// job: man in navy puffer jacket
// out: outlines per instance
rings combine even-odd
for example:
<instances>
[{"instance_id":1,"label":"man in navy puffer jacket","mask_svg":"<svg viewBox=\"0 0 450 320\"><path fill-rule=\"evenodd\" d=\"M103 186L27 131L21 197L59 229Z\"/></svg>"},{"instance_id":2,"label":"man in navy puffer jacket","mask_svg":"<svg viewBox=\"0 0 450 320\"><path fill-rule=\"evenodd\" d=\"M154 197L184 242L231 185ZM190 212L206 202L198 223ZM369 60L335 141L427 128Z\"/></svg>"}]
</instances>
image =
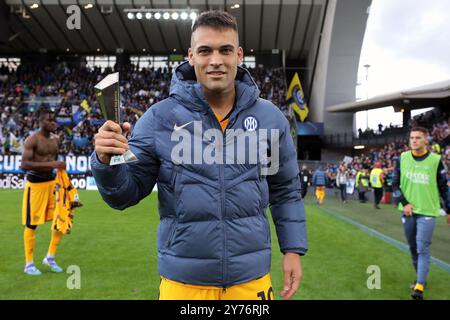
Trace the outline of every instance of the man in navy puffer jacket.
<instances>
[{"instance_id":1,"label":"man in navy puffer jacket","mask_svg":"<svg viewBox=\"0 0 450 320\"><path fill-rule=\"evenodd\" d=\"M304 205L301 199L296 152L290 133L288 121L280 110L270 102L259 98L260 92L247 70L238 66L243 61L243 50L238 45L238 35L235 17L221 11L210 11L199 15L192 29L191 47L188 53L189 61L178 66L174 72L168 98L152 106L136 123L129 142L121 135L122 131L130 131L130 124L119 125L107 120L95 138L95 150L91 158L92 171L103 199L113 208L121 210L136 204L148 195L157 182L160 222L158 229L158 270L161 276L160 299L273 299L270 277L271 248L270 227L266 211L270 207L283 257L284 290L279 294L286 299L292 298L298 288L302 275L300 256L307 252L307 241ZM123 154L129 148L137 157L139 161L113 166L108 165L112 154Z\"/></svg>"}]
</instances>

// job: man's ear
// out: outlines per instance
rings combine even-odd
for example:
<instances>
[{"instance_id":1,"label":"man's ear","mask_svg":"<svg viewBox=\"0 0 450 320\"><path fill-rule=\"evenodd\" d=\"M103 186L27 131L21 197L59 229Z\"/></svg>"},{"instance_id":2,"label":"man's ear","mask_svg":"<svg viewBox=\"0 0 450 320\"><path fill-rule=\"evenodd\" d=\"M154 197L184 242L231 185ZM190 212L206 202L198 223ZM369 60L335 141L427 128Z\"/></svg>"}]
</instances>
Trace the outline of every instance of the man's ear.
<instances>
[{"instance_id":1,"label":"man's ear","mask_svg":"<svg viewBox=\"0 0 450 320\"><path fill-rule=\"evenodd\" d=\"M193 52L192 48L189 48L188 51L188 60L190 65L193 66Z\"/></svg>"},{"instance_id":2,"label":"man's ear","mask_svg":"<svg viewBox=\"0 0 450 320\"><path fill-rule=\"evenodd\" d=\"M242 64L243 63L244 53L243 49L242 47L238 47L238 52L237 50L238 58L238 64Z\"/></svg>"}]
</instances>

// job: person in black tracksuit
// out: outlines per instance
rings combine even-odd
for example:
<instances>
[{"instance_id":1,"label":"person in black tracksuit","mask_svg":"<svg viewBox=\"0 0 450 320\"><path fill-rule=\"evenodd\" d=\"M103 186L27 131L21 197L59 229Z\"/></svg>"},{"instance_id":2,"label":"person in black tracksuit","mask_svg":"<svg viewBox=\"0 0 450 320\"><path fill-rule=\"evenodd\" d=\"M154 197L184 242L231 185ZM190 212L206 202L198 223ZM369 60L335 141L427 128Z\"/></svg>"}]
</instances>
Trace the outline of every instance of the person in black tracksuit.
<instances>
[{"instance_id":1,"label":"person in black tracksuit","mask_svg":"<svg viewBox=\"0 0 450 320\"><path fill-rule=\"evenodd\" d=\"M302 170L300 173L301 191L301 195L302 199L304 199L307 193L308 186L311 184L311 175L306 165L303 165Z\"/></svg>"}]
</instances>

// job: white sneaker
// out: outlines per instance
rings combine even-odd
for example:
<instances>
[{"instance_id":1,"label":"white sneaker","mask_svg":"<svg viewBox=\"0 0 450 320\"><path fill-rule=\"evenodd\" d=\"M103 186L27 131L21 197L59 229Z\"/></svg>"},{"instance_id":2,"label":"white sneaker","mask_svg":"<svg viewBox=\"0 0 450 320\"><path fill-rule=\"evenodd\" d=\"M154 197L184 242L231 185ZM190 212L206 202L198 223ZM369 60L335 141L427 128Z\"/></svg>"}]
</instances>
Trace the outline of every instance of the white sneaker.
<instances>
[{"instance_id":1,"label":"white sneaker","mask_svg":"<svg viewBox=\"0 0 450 320\"><path fill-rule=\"evenodd\" d=\"M49 266L52 272L59 273L63 272L63 269L57 265L54 259L55 258L49 258L45 257L43 260L43 264Z\"/></svg>"}]
</instances>

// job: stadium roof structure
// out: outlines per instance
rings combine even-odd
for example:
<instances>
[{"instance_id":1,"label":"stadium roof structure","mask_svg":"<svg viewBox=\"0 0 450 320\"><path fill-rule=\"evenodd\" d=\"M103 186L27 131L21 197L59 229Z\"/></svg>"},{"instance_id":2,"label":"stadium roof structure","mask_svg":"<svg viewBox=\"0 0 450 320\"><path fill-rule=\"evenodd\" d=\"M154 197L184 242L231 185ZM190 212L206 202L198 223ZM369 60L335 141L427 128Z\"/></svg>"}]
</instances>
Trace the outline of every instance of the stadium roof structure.
<instances>
[{"instance_id":1,"label":"stadium roof structure","mask_svg":"<svg viewBox=\"0 0 450 320\"><path fill-rule=\"evenodd\" d=\"M417 109L429 107L433 107L445 105L450 105L450 80L430 84L415 88L400 91L384 95L377 96L366 100L344 103L326 107L326 111L334 113L345 112L355 112L391 106L398 110L396 111Z\"/></svg>"},{"instance_id":2,"label":"stadium roof structure","mask_svg":"<svg viewBox=\"0 0 450 320\"><path fill-rule=\"evenodd\" d=\"M273 49L284 50L286 59L306 59L313 49L315 40L314 36L319 32L324 15L327 0L189 0L32 0L5 0L0 2L0 54L10 54L36 52L107 54L115 54L122 51L127 53L152 55L173 53L186 54L189 46L192 21L187 19L162 17L165 10L181 10L201 12L210 9L225 9L237 18L241 44L246 54L266 52L271 53ZM70 31L65 22L71 14L66 12L69 5L77 5L81 10L81 29ZM157 9L162 11L157 20L149 13L148 18L144 15L130 19L127 10L152 10Z\"/></svg>"}]
</instances>

